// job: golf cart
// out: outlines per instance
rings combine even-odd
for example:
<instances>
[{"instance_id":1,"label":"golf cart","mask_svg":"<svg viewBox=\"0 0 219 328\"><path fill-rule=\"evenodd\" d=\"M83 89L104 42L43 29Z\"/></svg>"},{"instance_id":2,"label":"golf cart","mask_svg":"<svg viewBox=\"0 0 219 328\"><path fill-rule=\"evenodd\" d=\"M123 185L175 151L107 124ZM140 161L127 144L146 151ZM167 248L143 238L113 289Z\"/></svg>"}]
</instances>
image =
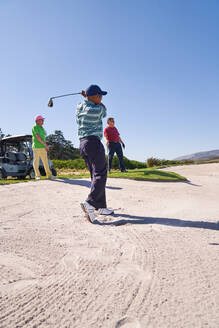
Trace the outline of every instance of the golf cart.
<instances>
[{"instance_id":1,"label":"golf cart","mask_svg":"<svg viewBox=\"0 0 219 328\"><path fill-rule=\"evenodd\" d=\"M8 176L15 177L21 179L25 179L27 175L31 179L35 179L35 173L33 167L33 160L32 139L32 135L19 135L15 136L11 136L3 138L0 142L0 179L7 178ZM55 177L57 174L52 162L49 159L49 165L52 173ZM39 168L40 174L44 176L46 175L42 162L40 161Z\"/></svg>"}]
</instances>

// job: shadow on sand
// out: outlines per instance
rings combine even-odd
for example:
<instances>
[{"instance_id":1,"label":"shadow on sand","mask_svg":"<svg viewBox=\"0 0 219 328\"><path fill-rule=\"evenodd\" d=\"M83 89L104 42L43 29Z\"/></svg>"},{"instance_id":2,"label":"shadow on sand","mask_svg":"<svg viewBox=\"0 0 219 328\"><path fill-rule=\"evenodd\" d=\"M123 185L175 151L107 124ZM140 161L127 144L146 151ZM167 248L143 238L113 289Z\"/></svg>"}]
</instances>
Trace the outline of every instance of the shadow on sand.
<instances>
[{"instance_id":1,"label":"shadow on sand","mask_svg":"<svg viewBox=\"0 0 219 328\"><path fill-rule=\"evenodd\" d=\"M86 180L80 179L59 178L58 178L55 179L50 181L53 181L65 183L76 185L84 186L90 188L91 184L91 182ZM147 180L140 180L140 181L160 183L184 183L188 184L192 186L201 187L202 185L193 184L192 182L188 180L174 181L165 181ZM120 187L105 186L109 189L119 190L124 189Z\"/></svg>"},{"instance_id":2,"label":"shadow on sand","mask_svg":"<svg viewBox=\"0 0 219 328\"><path fill-rule=\"evenodd\" d=\"M59 179L50 180L53 181L58 182L71 184L74 185L78 185L90 188L91 186L91 182L86 180L80 179L75 179L61 178L57 178ZM108 189L119 190L124 189L120 187L115 187L109 186L106 185L107 190Z\"/></svg>"},{"instance_id":3,"label":"shadow on sand","mask_svg":"<svg viewBox=\"0 0 219 328\"><path fill-rule=\"evenodd\" d=\"M114 214L113 217L116 218L123 218L125 219L120 219L116 221L110 222L99 222L98 220L97 224L105 226L106 225L113 226L117 226L129 224L154 224L170 226L179 227L199 228L200 229L219 230L219 222L197 221L184 220L168 218L160 218L146 217L136 216L125 214Z\"/></svg>"},{"instance_id":4,"label":"shadow on sand","mask_svg":"<svg viewBox=\"0 0 219 328\"><path fill-rule=\"evenodd\" d=\"M202 187L202 185L198 185L193 183L189 180L185 181L181 181L192 186L201 187Z\"/></svg>"}]
</instances>

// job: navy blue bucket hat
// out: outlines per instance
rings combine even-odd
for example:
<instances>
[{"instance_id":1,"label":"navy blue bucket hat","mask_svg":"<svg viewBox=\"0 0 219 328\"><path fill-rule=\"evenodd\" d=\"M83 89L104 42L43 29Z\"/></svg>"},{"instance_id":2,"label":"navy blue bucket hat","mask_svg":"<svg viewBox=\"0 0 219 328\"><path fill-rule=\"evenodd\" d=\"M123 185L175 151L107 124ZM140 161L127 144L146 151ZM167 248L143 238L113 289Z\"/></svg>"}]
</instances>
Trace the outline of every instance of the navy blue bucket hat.
<instances>
[{"instance_id":1,"label":"navy blue bucket hat","mask_svg":"<svg viewBox=\"0 0 219 328\"><path fill-rule=\"evenodd\" d=\"M96 94L101 95L106 95L107 93L106 91L102 91L100 87L97 85L90 85L86 90L86 96L89 96L98 95Z\"/></svg>"}]
</instances>

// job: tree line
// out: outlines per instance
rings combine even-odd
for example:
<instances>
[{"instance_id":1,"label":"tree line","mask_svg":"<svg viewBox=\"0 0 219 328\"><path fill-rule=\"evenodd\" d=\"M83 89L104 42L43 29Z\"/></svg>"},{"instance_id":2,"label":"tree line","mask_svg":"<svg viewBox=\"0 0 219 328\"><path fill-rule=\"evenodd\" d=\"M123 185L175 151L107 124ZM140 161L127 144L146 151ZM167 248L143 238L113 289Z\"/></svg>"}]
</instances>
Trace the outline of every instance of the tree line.
<instances>
[{"instance_id":1,"label":"tree line","mask_svg":"<svg viewBox=\"0 0 219 328\"><path fill-rule=\"evenodd\" d=\"M54 134L51 134L47 136L47 144L48 144L50 148L49 155L50 159L63 160L67 160L80 158L80 153L79 149L74 147L73 143L69 140L65 139L62 131L60 130L55 130Z\"/></svg>"}]
</instances>

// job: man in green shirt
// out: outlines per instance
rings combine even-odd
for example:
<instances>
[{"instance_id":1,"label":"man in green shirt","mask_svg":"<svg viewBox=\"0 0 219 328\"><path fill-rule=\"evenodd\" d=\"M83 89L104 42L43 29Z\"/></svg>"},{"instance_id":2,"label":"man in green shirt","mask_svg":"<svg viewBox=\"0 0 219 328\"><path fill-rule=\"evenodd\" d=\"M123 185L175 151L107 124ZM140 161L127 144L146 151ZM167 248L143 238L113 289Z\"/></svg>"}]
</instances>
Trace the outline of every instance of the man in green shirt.
<instances>
[{"instance_id":1,"label":"man in green shirt","mask_svg":"<svg viewBox=\"0 0 219 328\"><path fill-rule=\"evenodd\" d=\"M35 173L35 177L38 181L40 178L39 163L41 158L42 161L48 178L51 179L52 175L51 171L50 170L48 161L47 152L49 151L49 147L46 143L46 133L42 125L44 124L44 119L41 115L37 115L35 119L36 124L33 126L32 131L32 135L33 161L33 165Z\"/></svg>"}]
</instances>

